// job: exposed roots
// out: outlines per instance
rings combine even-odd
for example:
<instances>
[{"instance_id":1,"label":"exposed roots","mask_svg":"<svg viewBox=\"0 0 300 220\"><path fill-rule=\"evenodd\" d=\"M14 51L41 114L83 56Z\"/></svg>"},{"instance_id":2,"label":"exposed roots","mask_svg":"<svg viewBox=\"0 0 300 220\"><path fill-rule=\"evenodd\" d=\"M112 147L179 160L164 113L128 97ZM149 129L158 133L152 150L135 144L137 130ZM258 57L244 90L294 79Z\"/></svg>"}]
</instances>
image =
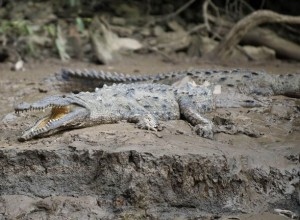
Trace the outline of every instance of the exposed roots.
<instances>
[{"instance_id":1,"label":"exposed roots","mask_svg":"<svg viewBox=\"0 0 300 220\"><path fill-rule=\"evenodd\" d=\"M224 59L232 50L242 39L248 32L257 26L266 23L281 23L300 24L300 16L291 16L279 14L268 10L259 10L252 13L241 20L237 24L233 26L229 32L216 48L215 46L213 51L207 55L207 58L214 58Z\"/></svg>"}]
</instances>

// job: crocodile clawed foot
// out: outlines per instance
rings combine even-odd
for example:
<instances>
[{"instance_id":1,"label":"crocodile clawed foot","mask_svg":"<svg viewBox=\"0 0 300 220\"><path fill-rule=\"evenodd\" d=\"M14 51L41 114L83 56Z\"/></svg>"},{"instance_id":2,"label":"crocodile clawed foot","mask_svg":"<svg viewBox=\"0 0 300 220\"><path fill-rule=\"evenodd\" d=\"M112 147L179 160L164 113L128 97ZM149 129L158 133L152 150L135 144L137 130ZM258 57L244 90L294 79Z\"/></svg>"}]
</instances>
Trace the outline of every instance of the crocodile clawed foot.
<instances>
[{"instance_id":1,"label":"crocodile clawed foot","mask_svg":"<svg viewBox=\"0 0 300 220\"><path fill-rule=\"evenodd\" d=\"M213 130L211 125L203 125L199 124L195 126L194 129L194 130L199 136L210 139L213 139Z\"/></svg>"},{"instance_id":2,"label":"crocodile clawed foot","mask_svg":"<svg viewBox=\"0 0 300 220\"><path fill-rule=\"evenodd\" d=\"M137 125L138 128L147 130L156 131L157 131L159 123L158 125L158 123L156 119L153 115L149 114L145 115L139 118L139 120L136 125Z\"/></svg>"},{"instance_id":3,"label":"crocodile clawed foot","mask_svg":"<svg viewBox=\"0 0 300 220\"><path fill-rule=\"evenodd\" d=\"M157 131L157 128L152 125L144 123L138 123L137 126L138 128L147 130L156 131Z\"/></svg>"}]
</instances>

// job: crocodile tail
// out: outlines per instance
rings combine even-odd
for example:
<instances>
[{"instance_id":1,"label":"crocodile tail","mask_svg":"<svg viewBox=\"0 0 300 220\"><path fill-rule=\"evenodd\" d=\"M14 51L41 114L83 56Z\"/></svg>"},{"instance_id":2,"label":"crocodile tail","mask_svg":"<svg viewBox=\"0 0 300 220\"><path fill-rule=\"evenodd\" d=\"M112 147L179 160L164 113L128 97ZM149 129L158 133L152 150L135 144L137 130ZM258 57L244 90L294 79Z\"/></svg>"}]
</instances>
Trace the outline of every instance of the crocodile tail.
<instances>
[{"instance_id":1,"label":"crocodile tail","mask_svg":"<svg viewBox=\"0 0 300 220\"><path fill-rule=\"evenodd\" d=\"M148 81L153 79L153 76L149 75L130 75L122 73L105 71L101 70L100 71L92 70L86 70L88 69L81 70L61 69L61 73L63 77L69 80L71 80L74 78L80 78L83 80L94 80L100 82L120 83L123 82L123 83L130 82L135 82Z\"/></svg>"}]
</instances>

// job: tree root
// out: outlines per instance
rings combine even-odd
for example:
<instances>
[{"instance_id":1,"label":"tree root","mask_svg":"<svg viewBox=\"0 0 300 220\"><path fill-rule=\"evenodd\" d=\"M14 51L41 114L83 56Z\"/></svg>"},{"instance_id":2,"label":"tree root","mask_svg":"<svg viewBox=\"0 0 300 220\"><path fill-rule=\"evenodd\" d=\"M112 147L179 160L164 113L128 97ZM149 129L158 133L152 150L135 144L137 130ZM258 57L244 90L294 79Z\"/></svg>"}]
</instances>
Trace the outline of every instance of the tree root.
<instances>
[{"instance_id":1,"label":"tree root","mask_svg":"<svg viewBox=\"0 0 300 220\"><path fill-rule=\"evenodd\" d=\"M265 46L274 50L275 50L276 54L280 56L281 57L289 58L300 61L300 45L285 39L279 36L274 32L272 30L261 28L254 28L253 30L246 34L242 40L243 43L259 46Z\"/></svg>"},{"instance_id":2,"label":"tree root","mask_svg":"<svg viewBox=\"0 0 300 220\"><path fill-rule=\"evenodd\" d=\"M232 50L242 39L250 30L259 25L265 23L283 23L300 24L300 16L293 16L283 15L267 10L259 10L252 13L241 20L237 24L233 26L229 32L216 48L215 48L208 54L207 54L205 58L224 59Z\"/></svg>"}]
</instances>

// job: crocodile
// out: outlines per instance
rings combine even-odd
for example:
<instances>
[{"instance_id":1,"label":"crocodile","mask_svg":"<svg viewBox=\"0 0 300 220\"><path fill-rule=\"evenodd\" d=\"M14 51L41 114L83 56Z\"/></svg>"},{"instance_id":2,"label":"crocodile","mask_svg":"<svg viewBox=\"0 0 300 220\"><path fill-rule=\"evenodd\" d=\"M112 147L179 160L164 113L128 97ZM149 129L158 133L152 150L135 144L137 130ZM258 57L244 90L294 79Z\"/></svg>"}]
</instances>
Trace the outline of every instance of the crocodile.
<instances>
[{"instance_id":1,"label":"crocodile","mask_svg":"<svg viewBox=\"0 0 300 220\"><path fill-rule=\"evenodd\" d=\"M300 74L272 75L262 72L253 72L245 70L219 71L189 70L153 75L137 76L118 73L101 72L85 70L84 72L61 69L60 77L70 81L74 79L82 79L78 83L90 81L95 85L100 83L100 87L106 84L121 83L100 89L94 92L83 92L64 95L51 96L32 104L22 103L15 108L16 112L32 110L43 110L51 107L51 113L37 122L33 127L24 132L18 140L23 141L36 137L46 136L61 130L77 127L83 127L106 123L111 123L123 120L136 122L142 128L155 129L158 125L157 120L165 120L178 119L181 114L194 126L197 133L204 137L212 138L213 134L211 121L202 116L203 111L213 110L213 106L224 107L252 107L265 105L260 99L260 95L283 95L300 98ZM204 81L208 81L214 85L222 85L222 95L215 101L210 87L196 85ZM190 77L187 83L174 85L174 83L186 77ZM85 88L90 90L93 86L87 83ZM254 98L247 95L259 95Z\"/></svg>"},{"instance_id":2,"label":"crocodile","mask_svg":"<svg viewBox=\"0 0 300 220\"><path fill-rule=\"evenodd\" d=\"M55 79L61 83L59 83L60 89L64 92L77 91L92 91L97 87L101 87L104 85L110 85L114 83L157 83L171 85L185 77L189 77L197 84L202 84L206 81L215 85L222 85L223 91L230 90L235 90L241 93L267 96L274 95L282 95L295 98L300 98L300 74L296 73L292 74L277 75L273 74L269 74L263 71L253 71L236 69L230 70L206 70L196 69L163 73L143 75L132 75L114 72L113 73L109 72L92 70L82 70L60 69L62 70L55 74Z\"/></svg>"},{"instance_id":3,"label":"crocodile","mask_svg":"<svg viewBox=\"0 0 300 220\"><path fill-rule=\"evenodd\" d=\"M136 123L139 128L153 130L157 130L160 120L172 120L179 119L181 115L190 123L195 126L195 130L201 137L212 138L213 134L213 123L202 114L215 108L212 89L208 87L187 83L183 86L177 88L170 85L152 84L117 84L110 86L106 86L93 92L81 92L77 94L58 95L50 96L31 104L23 102L18 105L15 109L17 113L26 111L51 109L48 115L40 119L30 128L24 132L18 141L25 141L37 137L41 137L48 136L61 130L92 126L99 124L115 123L123 120Z\"/></svg>"}]
</instances>

